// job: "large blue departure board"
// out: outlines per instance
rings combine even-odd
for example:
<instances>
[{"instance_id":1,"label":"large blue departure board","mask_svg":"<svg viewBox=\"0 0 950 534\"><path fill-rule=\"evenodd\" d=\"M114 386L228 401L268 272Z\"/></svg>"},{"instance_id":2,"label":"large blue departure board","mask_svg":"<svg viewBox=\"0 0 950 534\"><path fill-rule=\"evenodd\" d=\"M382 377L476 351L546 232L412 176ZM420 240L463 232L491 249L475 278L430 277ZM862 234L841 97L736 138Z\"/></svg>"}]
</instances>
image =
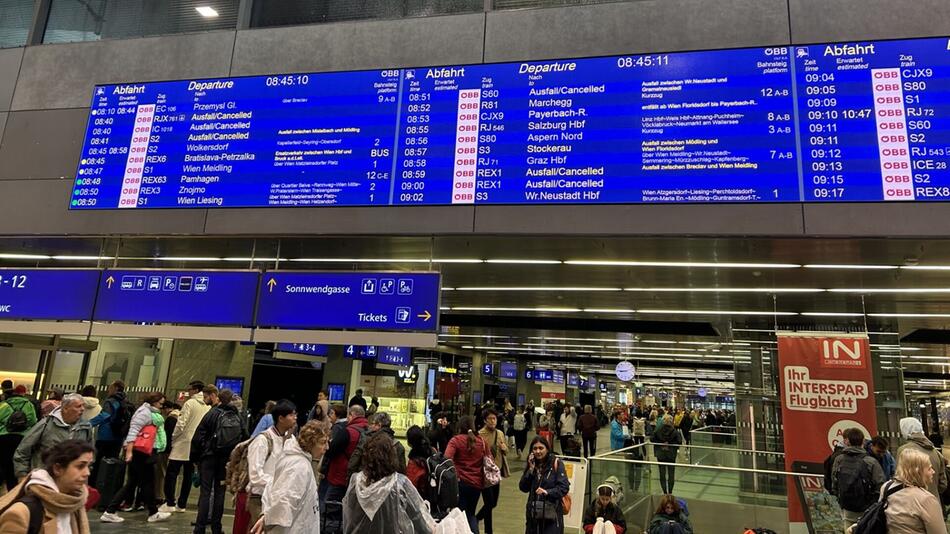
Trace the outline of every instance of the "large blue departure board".
<instances>
[{"instance_id":1,"label":"large blue departure board","mask_svg":"<svg viewBox=\"0 0 950 534\"><path fill-rule=\"evenodd\" d=\"M96 86L70 208L77 209L492 204L764 202L942 200L950 198L945 97L950 88L950 42L945 38L776 47L510 63L230 78Z\"/></svg>"}]
</instances>

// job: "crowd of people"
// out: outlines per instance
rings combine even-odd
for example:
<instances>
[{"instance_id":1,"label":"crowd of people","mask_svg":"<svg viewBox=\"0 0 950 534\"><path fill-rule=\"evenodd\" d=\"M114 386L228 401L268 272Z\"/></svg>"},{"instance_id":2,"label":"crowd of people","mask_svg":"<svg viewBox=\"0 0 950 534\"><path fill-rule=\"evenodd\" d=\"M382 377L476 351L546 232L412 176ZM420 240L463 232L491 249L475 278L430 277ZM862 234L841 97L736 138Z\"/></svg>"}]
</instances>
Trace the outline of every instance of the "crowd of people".
<instances>
[{"instance_id":1,"label":"crowd of people","mask_svg":"<svg viewBox=\"0 0 950 534\"><path fill-rule=\"evenodd\" d=\"M120 523L126 520L120 513L144 510L146 522L161 522L186 511L191 487L200 488L193 533L221 534L225 500L230 493L235 512L232 534L286 533L389 534L394 524L413 534L495 531L494 514L505 479L514 475L508 461L525 457L517 488L525 494L525 534L563 534L565 515L572 505L571 487L562 456L596 455L598 430L609 424L611 449L639 449L634 446L650 439L658 462L662 494L646 533L693 533L686 502L674 496L675 466L681 446L690 444L690 430L699 426L734 426L733 415L617 405L607 418L604 406L573 406L556 401L537 411L532 404L515 409L508 403L475 407L475 416L463 416L453 425L447 413L433 412L429 427L410 426L407 433L408 450L395 436L390 415L357 392L347 405L329 403L326 392L320 391L312 407L301 412L288 400L269 401L263 415L252 430L240 399L231 392L194 380L181 407L159 392L145 393L137 406L129 402L122 381L114 381L101 404L92 386L73 394L53 389L42 403L27 395L25 388L4 383L0 413L0 470L7 492L0 500L0 533L55 532L65 534L88 534L87 509L99 504L102 522ZM844 444L826 460L825 483L840 505L843 530L860 533L875 514L885 519L888 533L947 534L943 505L948 503L948 465L939 448L925 435L919 420L907 417L899 423L905 442L893 457L887 440L852 427L843 433ZM609 480L594 489L595 496L582 510L585 534L626 534L627 524L621 504L622 488Z\"/></svg>"},{"instance_id":2,"label":"crowd of people","mask_svg":"<svg viewBox=\"0 0 950 534\"><path fill-rule=\"evenodd\" d=\"M890 452L888 440L880 436L869 438L861 428L848 428L843 433L844 443L835 449L825 462L825 488L838 499L843 527L846 532L867 532L870 524L884 525L888 534L947 534L945 505L948 504L948 464L941 451L924 433L921 421L912 417L900 419L899 426L905 443L897 449L896 461Z\"/></svg>"}]
</instances>

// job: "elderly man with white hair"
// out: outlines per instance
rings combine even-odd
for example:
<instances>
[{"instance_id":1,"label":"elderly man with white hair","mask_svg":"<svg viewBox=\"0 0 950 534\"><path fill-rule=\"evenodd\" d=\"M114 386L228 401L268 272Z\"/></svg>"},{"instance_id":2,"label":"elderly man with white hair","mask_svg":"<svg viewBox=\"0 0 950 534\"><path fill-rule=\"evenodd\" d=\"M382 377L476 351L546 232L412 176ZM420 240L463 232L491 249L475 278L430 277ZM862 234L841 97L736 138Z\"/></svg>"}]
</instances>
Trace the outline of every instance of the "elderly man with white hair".
<instances>
[{"instance_id":1,"label":"elderly man with white hair","mask_svg":"<svg viewBox=\"0 0 950 534\"><path fill-rule=\"evenodd\" d=\"M898 457L903 449L914 449L923 453L929 458L935 473L932 479L928 480L927 490L939 500L941 495L948 488L948 480L946 472L946 465L943 455L936 449L934 445L924 434L921 421L913 417L904 417L899 422L899 427L902 435L907 442L898 449Z\"/></svg>"},{"instance_id":2,"label":"elderly man with white hair","mask_svg":"<svg viewBox=\"0 0 950 534\"><path fill-rule=\"evenodd\" d=\"M15 475L21 479L34 469L44 467L41 458L43 453L59 443L71 439L85 441L94 444L93 430L89 422L81 419L84 409L84 400L81 394L72 393L63 397L61 405L53 410L50 414L31 428L26 434L14 453L13 462Z\"/></svg>"}]
</instances>

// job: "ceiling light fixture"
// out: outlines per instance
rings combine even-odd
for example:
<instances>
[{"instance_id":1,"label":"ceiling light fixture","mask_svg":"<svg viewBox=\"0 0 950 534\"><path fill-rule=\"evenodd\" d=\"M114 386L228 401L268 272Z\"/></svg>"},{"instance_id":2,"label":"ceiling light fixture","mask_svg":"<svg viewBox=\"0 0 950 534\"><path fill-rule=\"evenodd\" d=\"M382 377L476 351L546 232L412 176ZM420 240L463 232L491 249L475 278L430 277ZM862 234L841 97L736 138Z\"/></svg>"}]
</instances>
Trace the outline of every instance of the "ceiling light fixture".
<instances>
[{"instance_id":1,"label":"ceiling light fixture","mask_svg":"<svg viewBox=\"0 0 950 534\"><path fill-rule=\"evenodd\" d=\"M896 318L950 318L950 313L869 313L868 316L871 317Z\"/></svg>"},{"instance_id":2,"label":"ceiling light fixture","mask_svg":"<svg viewBox=\"0 0 950 534\"><path fill-rule=\"evenodd\" d=\"M484 262L492 264L535 264L539 265L546 264L559 264L564 263L560 260L550 260L528 259L489 259Z\"/></svg>"},{"instance_id":3,"label":"ceiling light fixture","mask_svg":"<svg viewBox=\"0 0 950 534\"><path fill-rule=\"evenodd\" d=\"M202 16L207 18L211 18L218 17L219 13L214 8L207 6L198 6L194 9Z\"/></svg>"},{"instance_id":4,"label":"ceiling light fixture","mask_svg":"<svg viewBox=\"0 0 950 534\"><path fill-rule=\"evenodd\" d=\"M523 291L556 292L560 291L569 292L584 292L588 291L595 292L619 292L622 288L602 287L551 287L539 286L535 287L529 286L498 286L494 287L488 286L480 287L458 287L454 289L457 291L509 291L518 292Z\"/></svg>"},{"instance_id":5,"label":"ceiling light fixture","mask_svg":"<svg viewBox=\"0 0 950 534\"><path fill-rule=\"evenodd\" d=\"M581 312L581 309L577 308L546 308L540 307L536 308L528 307L477 307L463 306L461 307L451 307L451 311L501 311L524 312L549 312L564 313Z\"/></svg>"},{"instance_id":6,"label":"ceiling light fixture","mask_svg":"<svg viewBox=\"0 0 950 534\"><path fill-rule=\"evenodd\" d=\"M567 260L563 263L571 265L605 266L650 267L669 267L722 268L750 268L765 269L774 268L778 269L785 268L797 268L802 266L798 264L774 263L746 263L724 262L684 262L662 261L631 261L609 260Z\"/></svg>"},{"instance_id":7,"label":"ceiling light fixture","mask_svg":"<svg viewBox=\"0 0 950 534\"><path fill-rule=\"evenodd\" d=\"M832 317L860 317L864 315L861 313L849 312L801 312L801 316Z\"/></svg>"},{"instance_id":8,"label":"ceiling light fixture","mask_svg":"<svg viewBox=\"0 0 950 534\"><path fill-rule=\"evenodd\" d=\"M706 310L673 310L651 309L638 309L637 314L668 314L675 315L679 314L690 315L740 315L789 316L798 315L798 312L766 311L750 311Z\"/></svg>"},{"instance_id":9,"label":"ceiling light fixture","mask_svg":"<svg viewBox=\"0 0 950 534\"><path fill-rule=\"evenodd\" d=\"M898 269L900 266L892 265L875 265L853 264L804 264L803 268L822 269L846 269L869 270L889 270Z\"/></svg>"},{"instance_id":10,"label":"ceiling light fixture","mask_svg":"<svg viewBox=\"0 0 950 534\"><path fill-rule=\"evenodd\" d=\"M594 313L617 314L629 314L636 313L636 310L623 308L584 308L582 312L589 313Z\"/></svg>"},{"instance_id":11,"label":"ceiling light fixture","mask_svg":"<svg viewBox=\"0 0 950 534\"><path fill-rule=\"evenodd\" d=\"M900 269L905 270L935 270L939 271L950 270L950 265L905 265L900 267Z\"/></svg>"},{"instance_id":12,"label":"ceiling light fixture","mask_svg":"<svg viewBox=\"0 0 950 534\"><path fill-rule=\"evenodd\" d=\"M950 288L835 288L833 289L828 289L827 292L838 293L899 293L916 294L939 293L950 293Z\"/></svg>"},{"instance_id":13,"label":"ceiling light fixture","mask_svg":"<svg viewBox=\"0 0 950 534\"><path fill-rule=\"evenodd\" d=\"M34 260L40 260L51 259L51 256L47 255L33 254L9 253L0 253L0 259L11 259Z\"/></svg>"},{"instance_id":14,"label":"ceiling light fixture","mask_svg":"<svg viewBox=\"0 0 950 534\"><path fill-rule=\"evenodd\" d=\"M625 291L634 292L695 292L726 293L764 293L768 294L779 293L818 293L827 291L828 290L817 288L730 288L725 287L721 288L713 287L696 288L690 287L675 288L671 287L630 287L622 289Z\"/></svg>"},{"instance_id":15,"label":"ceiling light fixture","mask_svg":"<svg viewBox=\"0 0 950 534\"><path fill-rule=\"evenodd\" d=\"M157 261L178 262L212 262L221 261L223 258L215 257L157 257L153 259Z\"/></svg>"}]
</instances>

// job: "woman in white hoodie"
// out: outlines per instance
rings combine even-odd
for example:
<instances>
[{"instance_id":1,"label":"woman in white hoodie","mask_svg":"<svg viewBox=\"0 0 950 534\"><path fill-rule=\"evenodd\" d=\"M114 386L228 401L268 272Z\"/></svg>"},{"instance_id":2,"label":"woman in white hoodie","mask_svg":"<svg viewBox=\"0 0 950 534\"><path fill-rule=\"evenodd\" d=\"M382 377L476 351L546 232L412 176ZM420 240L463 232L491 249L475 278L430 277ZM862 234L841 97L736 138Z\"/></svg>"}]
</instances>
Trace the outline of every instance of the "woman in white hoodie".
<instances>
[{"instance_id":1,"label":"woman in white hoodie","mask_svg":"<svg viewBox=\"0 0 950 534\"><path fill-rule=\"evenodd\" d=\"M84 409L81 419L88 421L96 417L102 410L99 399L97 397L97 392L95 386L88 385L84 387L81 392L82 397L83 395Z\"/></svg>"},{"instance_id":2,"label":"woman in white hoodie","mask_svg":"<svg viewBox=\"0 0 950 534\"><path fill-rule=\"evenodd\" d=\"M267 532L267 534L311 534L319 531L319 513L318 490L311 465L313 460L321 458L326 451L328 443L328 435L318 421L309 421L301 430L296 440L290 438L283 443L282 455L277 462L273 481L265 487L262 497L262 515L250 530L252 534Z\"/></svg>"},{"instance_id":3,"label":"woman in white hoodie","mask_svg":"<svg viewBox=\"0 0 950 534\"><path fill-rule=\"evenodd\" d=\"M362 456L363 469L351 477L344 501L343 526L345 534L432 534L437 527L428 510L427 505L409 479L397 471L397 458L392 438L386 433L378 432L367 439Z\"/></svg>"}]
</instances>

